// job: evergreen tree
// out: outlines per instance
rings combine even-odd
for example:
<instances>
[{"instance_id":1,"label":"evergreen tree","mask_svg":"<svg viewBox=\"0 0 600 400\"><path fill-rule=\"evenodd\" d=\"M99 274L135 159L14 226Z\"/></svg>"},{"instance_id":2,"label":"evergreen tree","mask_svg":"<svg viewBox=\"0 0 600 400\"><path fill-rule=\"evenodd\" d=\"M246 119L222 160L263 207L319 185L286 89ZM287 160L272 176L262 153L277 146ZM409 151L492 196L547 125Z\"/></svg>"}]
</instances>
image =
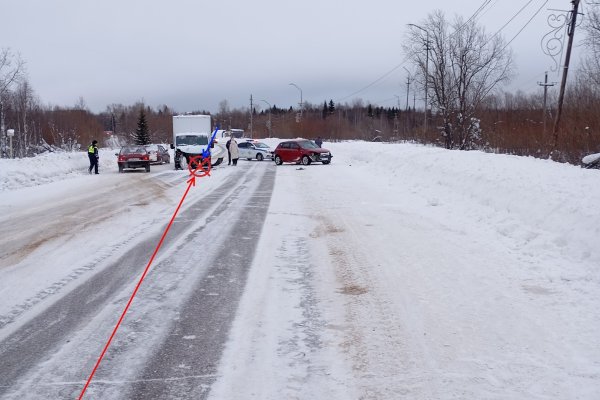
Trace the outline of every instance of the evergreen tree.
<instances>
[{"instance_id":1,"label":"evergreen tree","mask_svg":"<svg viewBox=\"0 0 600 400\"><path fill-rule=\"evenodd\" d=\"M328 102L324 101L324 104L322 112L322 118L325 119L326 119L328 111L327 103Z\"/></svg>"},{"instance_id":2,"label":"evergreen tree","mask_svg":"<svg viewBox=\"0 0 600 400\"><path fill-rule=\"evenodd\" d=\"M328 105L328 110L329 114L333 114L335 111L335 106L333 100L330 99L329 106Z\"/></svg>"},{"instance_id":3,"label":"evergreen tree","mask_svg":"<svg viewBox=\"0 0 600 400\"><path fill-rule=\"evenodd\" d=\"M144 107L141 107L136 130L134 136L134 141L136 145L145 145L150 144L150 139L148 127L144 110Z\"/></svg>"}]
</instances>

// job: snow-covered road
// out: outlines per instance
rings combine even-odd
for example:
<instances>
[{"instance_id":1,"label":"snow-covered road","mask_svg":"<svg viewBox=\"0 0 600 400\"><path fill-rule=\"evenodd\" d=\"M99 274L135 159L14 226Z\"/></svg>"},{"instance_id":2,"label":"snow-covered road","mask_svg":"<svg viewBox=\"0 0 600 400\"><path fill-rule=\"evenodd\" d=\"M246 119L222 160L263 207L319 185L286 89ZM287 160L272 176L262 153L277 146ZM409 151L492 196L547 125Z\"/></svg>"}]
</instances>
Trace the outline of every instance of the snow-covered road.
<instances>
[{"instance_id":1,"label":"snow-covered road","mask_svg":"<svg viewBox=\"0 0 600 400\"><path fill-rule=\"evenodd\" d=\"M211 399L526 399L600 399L600 253L597 244L600 233L598 172L541 160L413 146L370 143L326 144L335 154L331 166L316 165L302 170L292 165L278 168L275 190L258 253Z\"/></svg>"},{"instance_id":2,"label":"snow-covered road","mask_svg":"<svg viewBox=\"0 0 600 400\"><path fill-rule=\"evenodd\" d=\"M132 309L90 392L93 398L177 398L244 399L600 399L600 285L600 225L598 171L531 158L453 151L407 144L348 142L323 144L335 155L331 165L296 166L240 161L238 167L221 167L190 192L189 205L215 206L207 215L218 215L215 236L256 243L255 257L242 258L236 243L216 249L219 258L230 257L221 267L232 273L243 269L248 279L201 271L185 262L200 256L184 245L194 230L211 222L184 212L179 230L145 283L147 292ZM2 251L0 262L0 351L7 351L7 337L101 272L105 261L120 256L132 246L141 244L140 259L160 232L183 192L185 176L159 167L149 175L100 176L110 188L119 183L127 204L91 201L89 206L109 219L86 225L86 213L72 204L95 177L65 175L51 183L18 178L32 187L22 189L0 172L8 188L0 193ZM39 397L52 392L66 399L81 387L101 346L103 323L121 310L132 281L91 321L74 329L74 338L62 338L55 357L41 359L33 369L19 374L19 383L0 383L0 398ZM240 294L239 305L216 313L229 313L232 326L201 325L216 305ZM201 276L220 283L205 296L190 297L185 294ZM43 204L50 205L64 203L63 224L46 222ZM251 205L268 194L264 181L270 172L276 175L268 209ZM150 201L139 201L133 194L139 180L159 194ZM195 361L176 363L182 354L165 343L186 342ZM60 234L43 236L32 225L39 217ZM208 329L222 338L221 345L197 345ZM7 214L28 218L25 230L9 227ZM138 224L147 235L135 236L127 227ZM69 364L76 357L87 357L84 367ZM250 223L265 211L264 227ZM40 243L27 252L23 238ZM219 360L205 357L216 347ZM75 225L81 236L63 228ZM83 343L93 344L83 354ZM8 368L0 364L0 377ZM182 332L199 328L193 335Z\"/></svg>"},{"instance_id":3,"label":"snow-covered road","mask_svg":"<svg viewBox=\"0 0 600 400\"><path fill-rule=\"evenodd\" d=\"M216 367L245 282L269 203L275 171L271 164L257 163L243 169L212 171L221 181L212 190L204 186L187 198L131 308L86 394L90 398L202 398L216 375ZM93 202L86 195L43 204L43 209L25 208L6 224L13 226L25 221L35 220L46 245L33 247L30 253L43 253L41 260L22 250L13 250L10 254L23 254L17 268L46 269L63 269L63 274L72 270L66 278L22 301L15 292L11 297L13 305L4 318L0 348L0 396L7 398L75 398L83 388L82 381L91 371L122 310L150 257L170 217L162 209L165 196L176 193L174 182L185 183L186 173L163 169L159 174L117 175L106 174L105 183L94 192L94 199L105 198L104 208L112 211L107 235L93 236L100 232L90 218L69 218L73 229L100 248L111 247L111 254L88 265L84 255L78 263L67 267L56 263L68 242L62 237L65 233L55 225L58 209L81 209ZM17 274L13 265L6 265L6 283L5 292L23 285L25 276ZM126 206L132 202L143 208L154 208L157 214L130 219ZM13 249L22 249L32 235L39 235L33 230L11 241ZM47 279L56 279L57 272L45 274ZM178 185L180 198L186 185ZM149 190L156 198L142 195ZM89 209L90 215L98 209L91 205ZM116 244L104 241L113 236ZM35 282L28 282L30 290L35 288ZM208 182L198 178L198 186ZM165 187L162 192L157 191L156 186Z\"/></svg>"}]
</instances>

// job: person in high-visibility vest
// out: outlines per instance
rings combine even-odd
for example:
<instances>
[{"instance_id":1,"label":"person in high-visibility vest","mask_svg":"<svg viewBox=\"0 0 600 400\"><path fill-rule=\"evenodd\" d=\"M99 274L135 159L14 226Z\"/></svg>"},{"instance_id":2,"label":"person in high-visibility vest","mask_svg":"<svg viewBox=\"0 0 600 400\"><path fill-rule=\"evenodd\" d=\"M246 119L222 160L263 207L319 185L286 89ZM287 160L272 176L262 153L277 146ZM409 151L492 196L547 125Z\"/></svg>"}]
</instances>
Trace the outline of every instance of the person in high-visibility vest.
<instances>
[{"instance_id":1,"label":"person in high-visibility vest","mask_svg":"<svg viewBox=\"0 0 600 400\"><path fill-rule=\"evenodd\" d=\"M97 145L98 142L94 139L91 144L88 148L88 155L90 163L89 170L89 174L92 174L92 169L94 169L95 173L95 174L99 174L98 169L98 163L99 157Z\"/></svg>"}]
</instances>

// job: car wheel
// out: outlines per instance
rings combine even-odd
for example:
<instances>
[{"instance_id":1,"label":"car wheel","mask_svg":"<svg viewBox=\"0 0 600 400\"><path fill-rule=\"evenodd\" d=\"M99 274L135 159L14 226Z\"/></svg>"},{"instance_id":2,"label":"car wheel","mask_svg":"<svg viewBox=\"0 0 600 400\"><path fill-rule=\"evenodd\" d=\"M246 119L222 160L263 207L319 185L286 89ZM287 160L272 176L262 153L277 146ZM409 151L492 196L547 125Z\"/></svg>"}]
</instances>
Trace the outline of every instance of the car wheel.
<instances>
[{"instance_id":1,"label":"car wheel","mask_svg":"<svg viewBox=\"0 0 600 400\"><path fill-rule=\"evenodd\" d=\"M146 172L150 172L150 165L146 165L148 166L145 166L145 170Z\"/></svg>"},{"instance_id":2,"label":"car wheel","mask_svg":"<svg viewBox=\"0 0 600 400\"><path fill-rule=\"evenodd\" d=\"M187 155L181 154L180 159L180 163L179 161L180 167L183 171L184 170L188 169L188 161L186 156Z\"/></svg>"},{"instance_id":3,"label":"car wheel","mask_svg":"<svg viewBox=\"0 0 600 400\"><path fill-rule=\"evenodd\" d=\"M257 160L259 161L263 161L263 155L260 153L258 153L256 157Z\"/></svg>"},{"instance_id":4,"label":"car wheel","mask_svg":"<svg viewBox=\"0 0 600 400\"><path fill-rule=\"evenodd\" d=\"M124 168L122 167L124 166L120 165L118 166L119 172L119 173L123 173Z\"/></svg>"},{"instance_id":5,"label":"car wheel","mask_svg":"<svg viewBox=\"0 0 600 400\"><path fill-rule=\"evenodd\" d=\"M278 165L282 165L283 162L282 161L281 157L277 155L275 158L275 164Z\"/></svg>"},{"instance_id":6,"label":"car wheel","mask_svg":"<svg viewBox=\"0 0 600 400\"><path fill-rule=\"evenodd\" d=\"M302 164L306 166L311 164L311 160L308 156L304 155L301 160Z\"/></svg>"},{"instance_id":7,"label":"car wheel","mask_svg":"<svg viewBox=\"0 0 600 400\"><path fill-rule=\"evenodd\" d=\"M330 161L324 161L321 163L326 165L330 163Z\"/></svg>"}]
</instances>

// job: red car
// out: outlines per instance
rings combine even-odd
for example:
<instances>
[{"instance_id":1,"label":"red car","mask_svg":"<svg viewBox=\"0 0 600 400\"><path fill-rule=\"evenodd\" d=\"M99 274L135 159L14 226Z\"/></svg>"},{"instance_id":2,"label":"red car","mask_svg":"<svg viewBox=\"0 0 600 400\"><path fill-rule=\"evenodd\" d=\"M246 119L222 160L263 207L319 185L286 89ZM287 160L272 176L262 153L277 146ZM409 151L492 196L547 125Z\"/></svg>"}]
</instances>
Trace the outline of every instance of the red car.
<instances>
[{"instance_id":1,"label":"red car","mask_svg":"<svg viewBox=\"0 0 600 400\"><path fill-rule=\"evenodd\" d=\"M285 162L291 163L293 162L308 165L314 162L320 162L324 164L330 164L332 156L329 150L319 147L312 141L304 139L298 139L296 140L284 141L279 144L274 151L274 160L277 165L280 165Z\"/></svg>"},{"instance_id":2,"label":"red car","mask_svg":"<svg viewBox=\"0 0 600 400\"><path fill-rule=\"evenodd\" d=\"M120 151L117 155L118 159L118 164L119 172L123 172L125 168L128 169L145 168L146 172L150 172L150 156L145 147L133 145L134 146L126 146L122 147Z\"/></svg>"}]
</instances>

